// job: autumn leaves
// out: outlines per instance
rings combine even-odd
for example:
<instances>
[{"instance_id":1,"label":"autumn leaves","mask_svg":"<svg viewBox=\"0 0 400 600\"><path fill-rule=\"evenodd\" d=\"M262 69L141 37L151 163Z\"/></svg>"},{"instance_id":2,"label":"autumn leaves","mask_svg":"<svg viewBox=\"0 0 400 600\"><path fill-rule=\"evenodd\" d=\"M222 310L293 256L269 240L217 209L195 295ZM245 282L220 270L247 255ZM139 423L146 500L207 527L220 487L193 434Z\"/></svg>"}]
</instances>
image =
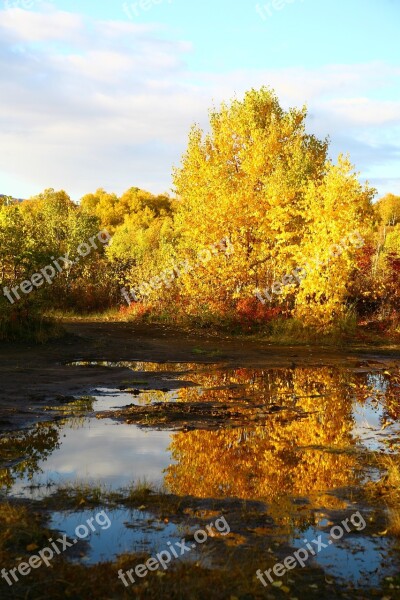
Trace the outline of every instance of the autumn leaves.
<instances>
[{"instance_id":1,"label":"autumn leaves","mask_svg":"<svg viewBox=\"0 0 400 600\"><path fill-rule=\"evenodd\" d=\"M228 237L225 236L220 242L211 244L197 253L197 258L194 264L187 259L179 262L172 267L165 270L158 275L153 277L128 291L125 286L121 290L121 294L129 306L132 303L131 298L135 301L150 297L154 291L160 290L163 285L169 289L173 281L180 277L181 275L189 273L208 263L212 257L222 251L227 257L235 251Z\"/></svg>"},{"instance_id":2,"label":"autumn leaves","mask_svg":"<svg viewBox=\"0 0 400 600\"><path fill-rule=\"evenodd\" d=\"M339 256L351 247L360 248L364 245L364 240L357 230L344 237L339 244L333 244L330 249L330 256L326 261L321 261L317 259L313 261L309 260L304 266L295 268L291 273L283 276L281 281L277 280L273 283L269 292L269 287L262 290L255 290L255 295L263 305L267 300L271 302L273 299L272 294L282 294L285 286L300 284L302 280L306 278L312 269L318 269L320 270L329 266L330 261Z\"/></svg>"},{"instance_id":3,"label":"autumn leaves","mask_svg":"<svg viewBox=\"0 0 400 600\"><path fill-rule=\"evenodd\" d=\"M249 91L242 100L235 99L210 113L210 133L204 134L197 126L192 129L181 167L175 171L174 181L179 202L175 221L180 235L177 243L182 253L190 255L209 238L227 231L236 251L229 261L213 263L205 278L179 289L180 296L193 312L200 303L211 313L234 315L239 301L274 285L272 303L277 305L284 300L291 315L317 328L329 329L346 310L347 290L356 264L357 244L346 244L346 251L341 251L343 232L357 232L361 239L371 223L374 190L360 184L348 159L340 156L336 165L327 159L328 142L305 132L306 109L283 110L275 94L267 88ZM320 269L312 267L299 286L301 267L315 260L321 265ZM282 281L279 276L288 273Z\"/></svg>"}]
</instances>

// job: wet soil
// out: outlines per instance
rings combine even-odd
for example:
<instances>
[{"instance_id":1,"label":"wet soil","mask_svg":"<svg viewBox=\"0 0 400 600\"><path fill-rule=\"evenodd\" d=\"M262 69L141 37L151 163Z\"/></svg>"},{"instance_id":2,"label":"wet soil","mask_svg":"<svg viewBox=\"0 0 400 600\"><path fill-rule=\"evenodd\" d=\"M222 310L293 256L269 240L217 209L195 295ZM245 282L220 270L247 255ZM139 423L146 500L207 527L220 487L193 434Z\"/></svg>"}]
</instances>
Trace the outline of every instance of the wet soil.
<instances>
[{"instance_id":1,"label":"wet soil","mask_svg":"<svg viewBox=\"0 0 400 600\"><path fill-rule=\"evenodd\" d=\"M148 326L125 323L79 322L64 322L66 334L63 338L41 345L17 344L0 344L0 430L11 429L47 419L45 408L49 403L64 403L70 401L72 396L90 394L94 388L119 386L122 380L131 377L131 371L126 368L91 367L72 369L67 364L73 361L123 361L186 362L209 363L217 360L231 366L290 367L301 366L344 365L358 369L384 369L400 359L400 348L388 349L350 346L339 349L293 346L276 347L261 341L243 340L233 337L182 332L161 326ZM159 383L149 379L148 384L156 390Z\"/></svg>"}]
</instances>

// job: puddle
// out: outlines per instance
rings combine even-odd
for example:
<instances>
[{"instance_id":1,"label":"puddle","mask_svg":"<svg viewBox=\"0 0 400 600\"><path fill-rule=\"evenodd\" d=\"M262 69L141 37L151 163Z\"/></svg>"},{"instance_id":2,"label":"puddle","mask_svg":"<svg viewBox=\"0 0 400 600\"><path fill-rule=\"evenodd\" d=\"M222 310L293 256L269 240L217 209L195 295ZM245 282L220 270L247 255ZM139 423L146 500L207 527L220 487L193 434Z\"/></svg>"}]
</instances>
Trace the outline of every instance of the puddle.
<instances>
[{"instance_id":1,"label":"puddle","mask_svg":"<svg viewBox=\"0 0 400 600\"><path fill-rule=\"evenodd\" d=\"M363 446L369 450L382 452L387 451L394 451L400 449L400 424L396 414L391 414L390 407L386 405L386 395L390 395L389 382L380 375L368 375L367 380L371 388L371 395L366 400L364 404L354 402L353 409L353 414L355 422L353 432ZM395 395L400 394L394 390Z\"/></svg>"},{"instance_id":2,"label":"puddle","mask_svg":"<svg viewBox=\"0 0 400 600\"><path fill-rule=\"evenodd\" d=\"M385 414L385 410L383 405L368 401L364 406L354 405L353 415L355 420L355 425L353 429L353 434L363 447L371 451L388 452L393 452L400 449L400 428L398 422L388 420Z\"/></svg>"},{"instance_id":3,"label":"puddle","mask_svg":"<svg viewBox=\"0 0 400 600\"><path fill-rule=\"evenodd\" d=\"M51 493L55 485L78 482L101 483L107 487L116 488L142 480L181 495L192 494L199 496L261 498L270 501L280 494L301 495L358 484L372 476L360 463L357 453L367 450L395 452L400 438L399 422L385 400L398 391L390 388L390 379L382 375L356 374L329 367L289 369L227 369L201 365L198 372L191 363L190 386L172 390L136 389L135 394L120 390L99 389L93 398L76 402L77 415L61 421L40 425L22 434L19 445L26 458L2 471L1 483L6 483L12 495L39 497ZM197 402L243 403L250 406L283 407L288 410L287 418L271 414L262 426L202 431L169 432L119 423L111 419L95 419L97 412L130 405L144 405L156 402ZM129 363L134 368L170 369L172 364L180 371L183 363ZM298 413L289 411L301 411L302 419L292 418ZM82 409L91 416L79 415ZM71 410L71 405L64 405L65 411ZM175 375L186 380L187 376Z\"/></svg>"},{"instance_id":4,"label":"puddle","mask_svg":"<svg viewBox=\"0 0 400 600\"><path fill-rule=\"evenodd\" d=\"M129 367L132 371L158 373L166 389L149 389L145 379L132 381L135 390L97 389L92 400L86 399L73 417L38 425L10 442L20 449L21 460L12 460L0 473L0 482L10 495L39 499L51 493L61 484L92 483L116 490L142 481L176 495L218 499L233 498L285 502L287 498L307 498L313 495L358 486L380 475L359 458L368 451L389 453L398 452L400 446L399 381L389 375L359 372L333 367L278 369L225 368L215 364L123 362L97 362L74 361L71 366ZM95 413L132 404L145 405L155 402L208 402L272 408L263 422L234 429L168 431L123 424L109 418L97 419ZM112 512L113 527L93 534L82 552L81 560L90 563L111 559L123 552L148 551L152 553L164 548L167 542L183 537L177 526L171 524L155 526L150 514L121 509ZM378 586L391 549L389 540L351 534L318 554L314 561L335 577L341 577L357 586ZM85 520L85 512L53 514L51 526L73 536L73 530ZM303 531L300 540L294 539L300 529L293 525L291 534L294 547L304 546L303 539L328 534L312 526ZM174 379L183 385L173 390L167 389L171 371Z\"/></svg>"},{"instance_id":5,"label":"puddle","mask_svg":"<svg viewBox=\"0 0 400 600\"><path fill-rule=\"evenodd\" d=\"M122 554L144 552L153 555L164 550L168 550L169 545L178 542L188 534L189 529L172 523L165 523L157 519L150 513L137 510L123 509L106 509L105 513L109 520L102 518L100 522L104 527L99 526L93 518L96 511L58 512L53 513L48 527L66 534L72 540L76 539L76 529L83 525L90 534L83 540L78 540L75 548L78 553L77 561L92 564L113 560ZM193 560L198 559L198 553L190 553L181 559L188 557ZM93 533L86 523L92 518ZM78 534L84 535L85 530L78 529Z\"/></svg>"},{"instance_id":6,"label":"puddle","mask_svg":"<svg viewBox=\"0 0 400 600\"><path fill-rule=\"evenodd\" d=\"M10 491L11 495L40 499L50 494L60 485L82 483L101 484L108 488L115 489L129 485L133 482L148 481L161 488L163 481L163 472L171 463L170 453L166 450L170 443L170 433L165 431L145 431L134 426L119 424L110 420L99 420L95 418L74 418L52 427L53 437L53 448L46 451L45 456L35 462L32 458L10 469L10 475L13 482Z\"/></svg>"},{"instance_id":7,"label":"puddle","mask_svg":"<svg viewBox=\"0 0 400 600\"><path fill-rule=\"evenodd\" d=\"M358 588L378 587L383 578L397 573L397 568L391 565L390 555L393 550L393 541L386 538L378 538L367 537L360 534L349 534L334 542L330 541L329 531L324 531L318 528L310 527L304 531L296 538L292 538L292 544L295 549L304 548L306 543L314 539L318 541L319 536L322 543L329 547L323 547L306 563L318 565L324 569L325 573L354 586ZM314 551L318 551L318 545L310 543Z\"/></svg>"},{"instance_id":8,"label":"puddle","mask_svg":"<svg viewBox=\"0 0 400 600\"><path fill-rule=\"evenodd\" d=\"M171 362L159 363L140 361L94 361L77 360L65 364L68 366L75 367L95 367L118 368L127 368L135 372L188 372L205 368L210 365L216 366L216 363L207 363L203 364L193 363Z\"/></svg>"}]
</instances>

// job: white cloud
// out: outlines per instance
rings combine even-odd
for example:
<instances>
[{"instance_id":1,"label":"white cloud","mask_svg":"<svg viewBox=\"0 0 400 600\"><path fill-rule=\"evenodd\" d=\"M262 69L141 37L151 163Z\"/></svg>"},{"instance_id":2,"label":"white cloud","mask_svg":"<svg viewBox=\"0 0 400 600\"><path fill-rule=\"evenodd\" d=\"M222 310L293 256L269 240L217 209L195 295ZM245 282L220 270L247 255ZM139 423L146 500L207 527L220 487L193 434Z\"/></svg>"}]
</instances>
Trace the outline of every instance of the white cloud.
<instances>
[{"instance_id":1,"label":"white cloud","mask_svg":"<svg viewBox=\"0 0 400 600\"><path fill-rule=\"evenodd\" d=\"M333 114L350 124L371 126L369 125L375 125L379 126L389 124L400 124L400 102L381 101L375 100L365 97L353 98L340 98L332 100L327 106L330 106Z\"/></svg>"},{"instance_id":2,"label":"white cloud","mask_svg":"<svg viewBox=\"0 0 400 600\"><path fill-rule=\"evenodd\" d=\"M1 16L1 22L0 26L6 36L8 34L13 37L15 41L30 42L42 42L52 40L66 40L77 34L82 30L83 24L82 19L79 15L63 11L57 11L51 7L45 12L39 13L19 8L11 8L0 12Z\"/></svg>"}]
</instances>

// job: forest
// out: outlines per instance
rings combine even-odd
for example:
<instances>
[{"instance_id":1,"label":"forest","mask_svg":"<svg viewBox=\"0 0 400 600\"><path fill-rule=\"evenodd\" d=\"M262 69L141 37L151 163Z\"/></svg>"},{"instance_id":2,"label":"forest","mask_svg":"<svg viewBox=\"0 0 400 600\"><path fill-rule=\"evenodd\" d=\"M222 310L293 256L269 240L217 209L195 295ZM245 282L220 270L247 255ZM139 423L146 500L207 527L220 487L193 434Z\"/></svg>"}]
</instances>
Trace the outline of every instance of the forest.
<instances>
[{"instance_id":1,"label":"forest","mask_svg":"<svg viewBox=\"0 0 400 600\"><path fill-rule=\"evenodd\" d=\"M376 190L360 182L349 157L340 155L335 163L329 156L329 142L306 132L307 108L283 109L275 93L267 87L247 92L243 100L234 99L210 111L209 130L192 127L180 166L174 169L172 194L156 195L133 186L120 196L100 188L74 202L65 190L47 189L35 197L19 201L0 195L0 261L2 293L0 297L0 339L44 339L53 332L59 315L107 315L107 319L150 321L207 328L224 328L236 333L260 332L273 338L295 338L305 331L315 335L394 335L400 334L400 197L390 193L378 199Z\"/></svg>"}]
</instances>

